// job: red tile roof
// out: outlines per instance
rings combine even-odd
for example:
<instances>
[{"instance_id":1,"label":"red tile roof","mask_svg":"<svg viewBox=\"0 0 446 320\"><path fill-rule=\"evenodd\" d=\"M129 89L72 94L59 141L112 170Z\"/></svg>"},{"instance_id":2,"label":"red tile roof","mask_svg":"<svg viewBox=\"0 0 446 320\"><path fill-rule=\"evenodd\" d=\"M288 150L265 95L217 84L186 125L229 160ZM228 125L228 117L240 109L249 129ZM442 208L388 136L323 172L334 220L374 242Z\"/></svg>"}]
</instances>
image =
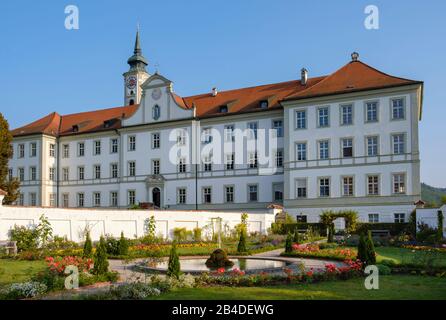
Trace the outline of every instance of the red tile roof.
<instances>
[{"instance_id":1,"label":"red tile roof","mask_svg":"<svg viewBox=\"0 0 446 320\"><path fill-rule=\"evenodd\" d=\"M196 116L200 118L222 116L228 113L232 114L277 109L282 108L280 101L294 100L367 90L372 90L412 84L422 84L422 82L391 76L373 68L359 61L352 61L328 76L309 78L307 84L303 85L297 80L218 92L217 96L207 93L183 98L173 93L173 98L180 107L187 109L196 108ZM127 106L61 116L54 112L34 122L11 131L14 136L21 136L40 133L56 136L63 136L82 133L102 131L121 128L121 119L130 117L137 110L138 105ZM268 101L268 106L264 109L260 108L260 101ZM228 110L225 114L220 110L222 106L226 106ZM73 126L77 126L78 131L73 131ZM107 127L103 124L107 120Z\"/></svg>"}]
</instances>

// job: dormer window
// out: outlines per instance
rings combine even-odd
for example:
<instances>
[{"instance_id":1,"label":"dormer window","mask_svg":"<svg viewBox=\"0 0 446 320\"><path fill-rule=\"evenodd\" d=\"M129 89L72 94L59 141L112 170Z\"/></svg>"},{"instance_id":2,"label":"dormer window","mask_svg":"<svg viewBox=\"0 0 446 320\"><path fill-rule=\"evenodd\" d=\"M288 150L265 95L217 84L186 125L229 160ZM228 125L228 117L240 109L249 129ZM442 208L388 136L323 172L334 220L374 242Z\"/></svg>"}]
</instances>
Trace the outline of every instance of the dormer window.
<instances>
[{"instance_id":1,"label":"dormer window","mask_svg":"<svg viewBox=\"0 0 446 320\"><path fill-rule=\"evenodd\" d=\"M227 113L228 111L228 107L227 105L223 105L219 107L219 112L222 113Z\"/></svg>"},{"instance_id":2,"label":"dormer window","mask_svg":"<svg viewBox=\"0 0 446 320\"><path fill-rule=\"evenodd\" d=\"M78 132L79 130L79 126L77 125L73 125L72 128L73 133L74 132Z\"/></svg>"},{"instance_id":3,"label":"dormer window","mask_svg":"<svg viewBox=\"0 0 446 320\"><path fill-rule=\"evenodd\" d=\"M268 108L268 101L266 100L261 100L259 104L259 107L262 109L264 109Z\"/></svg>"},{"instance_id":4,"label":"dormer window","mask_svg":"<svg viewBox=\"0 0 446 320\"><path fill-rule=\"evenodd\" d=\"M104 121L104 125L103 123L104 128L109 128L111 125L111 120L108 120Z\"/></svg>"}]
</instances>

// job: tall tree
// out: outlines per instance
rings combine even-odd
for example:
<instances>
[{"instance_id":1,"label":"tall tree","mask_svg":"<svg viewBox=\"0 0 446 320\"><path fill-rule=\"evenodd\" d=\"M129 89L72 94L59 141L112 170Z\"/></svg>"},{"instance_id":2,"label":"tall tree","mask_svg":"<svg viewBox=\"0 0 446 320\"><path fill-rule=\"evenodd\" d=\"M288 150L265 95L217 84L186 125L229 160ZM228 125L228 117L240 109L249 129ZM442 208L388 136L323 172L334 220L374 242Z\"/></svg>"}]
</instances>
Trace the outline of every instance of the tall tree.
<instances>
[{"instance_id":1,"label":"tall tree","mask_svg":"<svg viewBox=\"0 0 446 320\"><path fill-rule=\"evenodd\" d=\"M0 188L8 193L4 199L4 204L10 204L17 200L19 194L19 190L20 182L15 178L9 181L8 172L8 165L9 159L11 159L13 155L12 140L13 138L11 133L9 130L9 125L7 121L0 112Z\"/></svg>"}]
</instances>

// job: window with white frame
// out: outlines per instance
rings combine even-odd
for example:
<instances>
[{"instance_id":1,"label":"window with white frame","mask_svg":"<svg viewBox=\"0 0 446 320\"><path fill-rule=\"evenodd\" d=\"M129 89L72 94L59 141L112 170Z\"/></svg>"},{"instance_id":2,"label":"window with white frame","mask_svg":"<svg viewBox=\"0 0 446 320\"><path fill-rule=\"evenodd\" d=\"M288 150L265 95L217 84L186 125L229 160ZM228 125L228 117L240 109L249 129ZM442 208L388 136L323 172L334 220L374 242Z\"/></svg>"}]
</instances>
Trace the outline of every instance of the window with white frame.
<instances>
[{"instance_id":1,"label":"window with white frame","mask_svg":"<svg viewBox=\"0 0 446 320\"><path fill-rule=\"evenodd\" d=\"M99 192L94 192L93 195L93 206L96 207L100 207L101 205L101 193Z\"/></svg>"},{"instance_id":2,"label":"window with white frame","mask_svg":"<svg viewBox=\"0 0 446 320\"><path fill-rule=\"evenodd\" d=\"M118 192L114 191L110 192L110 206L113 207L117 207L118 205Z\"/></svg>"},{"instance_id":3,"label":"window with white frame","mask_svg":"<svg viewBox=\"0 0 446 320\"><path fill-rule=\"evenodd\" d=\"M55 144L49 144L49 157L53 157L54 159L55 155L55 148L56 148Z\"/></svg>"},{"instance_id":4,"label":"window with white frame","mask_svg":"<svg viewBox=\"0 0 446 320\"><path fill-rule=\"evenodd\" d=\"M276 132L276 137L283 137L283 121L281 120L273 120L273 128Z\"/></svg>"},{"instance_id":5,"label":"window with white frame","mask_svg":"<svg viewBox=\"0 0 446 320\"><path fill-rule=\"evenodd\" d=\"M230 153L225 155L225 166L226 170L234 170L234 153Z\"/></svg>"},{"instance_id":6,"label":"window with white frame","mask_svg":"<svg viewBox=\"0 0 446 320\"><path fill-rule=\"evenodd\" d=\"M366 105L366 122L377 122L378 120L378 102L367 102Z\"/></svg>"},{"instance_id":7,"label":"window with white frame","mask_svg":"<svg viewBox=\"0 0 446 320\"><path fill-rule=\"evenodd\" d=\"M84 207L84 193L77 193L77 206L80 207Z\"/></svg>"},{"instance_id":8,"label":"window with white frame","mask_svg":"<svg viewBox=\"0 0 446 320\"><path fill-rule=\"evenodd\" d=\"M22 182L23 181L25 180L25 169L23 168L18 168L18 180Z\"/></svg>"},{"instance_id":9,"label":"window with white frame","mask_svg":"<svg viewBox=\"0 0 446 320\"><path fill-rule=\"evenodd\" d=\"M397 173L399 174L393 174L393 193L397 193L402 194L406 192L405 183L405 174L401 173Z\"/></svg>"},{"instance_id":10,"label":"window with white frame","mask_svg":"<svg viewBox=\"0 0 446 320\"><path fill-rule=\"evenodd\" d=\"M63 195L62 193L62 206L65 208L69 207L69 195L68 193L64 193Z\"/></svg>"},{"instance_id":11,"label":"window with white frame","mask_svg":"<svg viewBox=\"0 0 446 320\"><path fill-rule=\"evenodd\" d=\"M128 164L128 176L134 177L135 175L136 177L136 162L134 161L129 161Z\"/></svg>"},{"instance_id":12,"label":"window with white frame","mask_svg":"<svg viewBox=\"0 0 446 320\"><path fill-rule=\"evenodd\" d=\"M226 125L224 128L224 132L225 142L233 142L235 141L234 126L235 125Z\"/></svg>"},{"instance_id":13,"label":"window with white frame","mask_svg":"<svg viewBox=\"0 0 446 320\"><path fill-rule=\"evenodd\" d=\"M158 159L153 159L152 162L152 174L157 175L161 174L160 173L160 160Z\"/></svg>"},{"instance_id":14,"label":"window with white frame","mask_svg":"<svg viewBox=\"0 0 446 320\"><path fill-rule=\"evenodd\" d=\"M367 156L377 156L378 154L378 137L376 136L370 136L366 138L367 150Z\"/></svg>"},{"instance_id":15,"label":"window with white frame","mask_svg":"<svg viewBox=\"0 0 446 320\"><path fill-rule=\"evenodd\" d=\"M55 207L56 205L56 194L54 193L50 193L49 196L49 206L51 207Z\"/></svg>"},{"instance_id":16,"label":"window with white frame","mask_svg":"<svg viewBox=\"0 0 446 320\"><path fill-rule=\"evenodd\" d=\"M63 158L69 158L69 144L64 144L63 147Z\"/></svg>"},{"instance_id":17,"label":"window with white frame","mask_svg":"<svg viewBox=\"0 0 446 320\"><path fill-rule=\"evenodd\" d=\"M18 200L18 202L17 200L19 206L24 206L25 198L23 193L19 193Z\"/></svg>"},{"instance_id":18,"label":"window with white frame","mask_svg":"<svg viewBox=\"0 0 446 320\"><path fill-rule=\"evenodd\" d=\"M30 201L29 199L30 203L30 206L36 206L37 204L37 195L34 191L33 193L30 193L29 195Z\"/></svg>"},{"instance_id":19,"label":"window with white frame","mask_svg":"<svg viewBox=\"0 0 446 320\"><path fill-rule=\"evenodd\" d=\"M405 117L405 111L404 100L403 98L399 98L397 99L393 99L391 100L392 110L392 118L393 120L397 120L404 119Z\"/></svg>"},{"instance_id":20,"label":"window with white frame","mask_svg":"<svg viewBox=\"0 0 446 320\"><path fill-rule=\"evenodd\" d=\"M368 215L368 222L371 223L379 223L379 214L375 213L371 213L369 214Z\"/></svg>"},{"instance_id":21,"label":"window with white frame","mask_svg":"<svg viewBox=\"0 0 446 320\"><path fill-rule=\"evenodd\" d=\"M393 153L396 154L404 154L405 152L405 135L403 134L394 134L393 136L392 134Z\"/></svg>"},{"instance_id":22,"label":"window with white frame","mask_svg":"<svg viewBox=\"0 0 446 320\"><path fill-rule=\"evenodd\" d=\"M257 122L250 122L247 124L248 134L248 139L257 139L257 131L258 127Z\"/></svg>"},{"instance_id":23,"label":"window with white frame","mask_svg":"<svg viewBox=\"0 0 446 320\"><path fill-rule=\"evenodd\" d=\"M84 180L85 178L85 170L83 166L79 166L81 167L78 167L78 180Z\"/></svg>"},{"instance_id":24,"label":"window with white frame","mask_svg":"<svg viewBox=\"0 0 446 320\"><path fill-rule=\"evenodd\" d=\"M329 108L327 107L321 107L323 108L318 108L318 127L328 127L329 125Z\"/></svg>"},{"instance_id":25,"label":"window with white frame","mask_svg":"<svg viewBox=\"0 0 446 320\"><path fill-rule=\"evenodd\" d=\"M30 143L30 157L35 157L37 154L37 144L35 142L31 142L33 143Z\"/></svg>"},{"instance_id":26,"label":"window with white frame","mask_svg":"<svg viewBox=\"0 0 446 320\"><path fill-rule=\"evenodd\" d=\"M62 180L64 181L68 181L69 179L69 168L67 167L63 168L62 169Z\"/></svg>"},{"instance_id":27,"label":"window with white frame","mask_svg":"<svg viewBox=\"0 0 446 320\"><path fill-rule=\"evenodd\" d=\"M94 165L93 169L94 175L94 179L101 179L101 165Z\"/></svg>"},{"instance_id":28,"label":"window with white frame","mask_svg":"<svg viewBox=\"0 0 446 320\"><path fill-rule=\"evenodd\" d=\"M283 167L283 150L281 149L277 150L276 149L275 156L275 164L277 168Z\"/></svg>"},{"instance_id":29,"label":"window with white frame","mask_svg":"<svg viewBox=\"0 0 446 320\"><path fill-rule=\"evenodd\" d=\"M212 201L212 188L210 187L203 187L203 203L208 204L210 204Z\"/></svg>"},{"instance_id":30,"label":"window with white frame","mask_svg":"<svg viewBox=\"0 0 446 320\"><path fill-rule=\"evenodd\" d=\"M348 158L353 157L353 139L349 138L343 138L342 140L341 138L342 151L342 155L344 158Z\"/></svg>"},{"instance_id":31,"label":"window with white frame","mask_svg":"<svg viewBox=\"0 0 446 320\"><path fill-rule=\"evenodd\" d=\"M30 170L30 180L32 181L36 181L37 179L37 168L35 166L31 166L33 167L30 167L29 172Z\"/></svg>"},{"instance_id":32,"label":"window with white frame","mask_svg":"<svg viewBox=\"0 0 446 320\"><path fill-rule=\"evenodd\" d=\"M347 176L342 178L342 191L343 196L353 196L354 194L354 178L351 176Z\"/></svg>"},{"instance_id":33,"label":"window with white frame","mask_svg":"<svg viewBox=\"0 0 446 320\"><path fill-rule=\"evenodd\" d=\"M180 145L186 145L186 130L182 129L177 129L177 144Z\"/></svg>"},{"instance_id":34,"label":"window with white frame","mask_svg":"<svg viewBox=\"0 0 446 320\"><path fill-rule=\"evenodd\" d=\"M186 192L186 188L178 188L177 191L177 204L186 204L186 199L187 197Z\"/></svg>"},{"instance_id":35,"label":"window with white frame","mask_svg":"<svg viewBox=\"0 0 446 320\"><path fill-rule=\"evenodd\" d=\"M134 136L129 136L128 139L128 150L131 151L135 151L136 149L136 136L132 135Z\"/></svg>"},{"instance_id":36,"label":"window with white frame","mask_svg":"<svg viewBox=\"0 0 446 320\"><path fill-rule=\"evenodd\" d=\"M204 128L202 131L202 141L204 144L208 144L212 142L212 128Z\"/></svg>"},{"instance_id":37,"label":"window with white frame","mask_svg":"<svg viewBox=\"0 0 446 320\"><path fill-rule=\"evenodd\" d=\"M156 132L158 133L152 133L151 135L152 149L159 149L160 147L160 133Z\"/></svg>"},{"instance_id":38,"label":"window with white frame","mask_svg":"<svg viewBox=\"0 0 446 320\"><path fill-rule=\"evenodd\" d=\"M111 147L110 152L113 153L118 153L118 139L114 138L110 140Z\"/></svg>"},{"instance_id":39,"label":"window with white frame","mask_svg":"<svg viewBox=\"0 0 446 320\"><path fill-rule=\"evenodd\" d=\"M97 140L93 142L94 147L93 152L94 155L100 155L101 153L101 141L99 140Z\"/></svg>"},{"instance_id":40,"label":"window with white frame","mask_svg":"<svg viewBox=\"0 0 446 320\"><path fill-rule=\"evenodd\" d=\"M8 170L8 180L11 181L12 181L14 177L13 174L13 170L14 169L10 168Z\"/></svg>"},{"instance_id":41,"label":"window with white frame","mask_svg":"<svg viewBox=\"0 0 446 320\"><path fill-rule=\"evenodd\" d=\"M305 129L306 127L306 111L304 110L298 110L300 111L296 111L296 129Z\"/></svg>"},{"instance_id":42,"label":"window with white frame","mask_svg":"<svg viewBox=\"0 0 446 320\"><path fill-rule=\"evenodd\" d=\"M209 172L212 171L212 154L207 154L209 155L204 156L203 163L204 170L205 172Z\"/></svg>"},{"instance_id":43,"label":"window with white frame","mask_svg":"<svg viewBox=\"0 0 446 320\"><path fill-rule=\"evenodd\" d=\"M322 197L329 197L330 195L330 179L328 178L319 178L319 196Z\"/></svg>"},{"instance_id":44,"label":"window with white frame","mask_svg":"<svg viewBox=\"0 0 446 320\"><path fill-rule=\"evenodd\" d=\"M136 203L136 191L134 190L128 190L128 198L127 196L128 201L128 205L135 205Z\"/></svg>"},{"instance_id":45,"label":"window with white frame","mask_svg":"<svg viewBox=\"0 0 446 320\"><path fill-rule=\"evenodd\" d=\"M329 140L322 140L318 142L319 148L319 159L324 160L329 159L330 155L329 154Z\"/></svg>"},{"instance_id":46,"label":"window with white frame","mask_svg":"<svg viewBox=\"0 0 446 320\"><path fill-rule=\"evenodd\" d=\"M283 185L279 184L273 184L273 197L274 201L283 201Z\"/></svg>"},{"instance_id":47,"label":"window with white frame","mask_svg":"<svg viewBox=\"0 0 446 320\"><path fill-rule=\"evenodd\" d=\"M394 213L394 222L397 223L404 223L405 221L405 213Z\"/></svg>"},{"instance_id":48,"label":"window with white frame","mask_svg":"<svg viewBox=\"0 0 446 320\"><path fill-rule=\"evenodd\" d=\"M379 195L379 176L377 175L369 175L367 178L367 190L368 195Z\"/></svg>"},{"instance_id":49,"label":"window with white frame","mask_svg":"<svg viewBox=\"0 0 446 320\"><path fill-rule=\"evenodd\" d=\"M54 167L50 167L49 170L49 180L55 182L53 181L57 181L56 180L55 168Z\"/></svg>"},{"instance_id":50,"label":"window with white frame","mask_svg":"<svg viewBox=\"0 0 446 320\"><path fill-rule=\"evenodd\" d=\"M299 161L303 161L307 160L307 144L305 143L297 143L296 146L296 160Z\"/></svg>"},{"instance_id":51,"label":"window with white frame","mask_svg":"<svg viewBox=\"0 0 446 320\"><path fill-rule=\"evenodd\" d=\"M350 105L342 105L341 108L341 125L349 125L353 124L353 105L349 104Z\"/></svg>"},{"instance_id":52,"label":"window with white frame","mask_svg":"<svg viewBox=\"0 0 446 320\"><path fill-rule=\"evenodd\" d=\"M118 178L118 165L117 163L114 163L110 164L111 168L110 166L111 172L111 178Z\"/></svg>"},{"instance_id":53,"label":"window with white frame","mask_svg":"<svg viewBox=\"0 0 446 320\"><path fill-rule=\"evenodd\" d=\"M257 152L252 152L248 153L248 167L251 169L257 168L258 166L258 161Z\"/></svg>"},{"instance_id":54,"label":"window with white frame","mask_svg":"<svg viewBox=\"0 0 446 320\"><path fill-rule=\"evenodd\" d=\"M180 173L186 173L187 168L186 165L186 159L184 157L180 157L178 160L177 165L177 172Z\"/></svg>"},{"instance_id":55,"label":"window with white frame","mask_svg":"<svg viewBox=\"0 0 446 320\"><path fill-rule=\"evenodd\" d=\"M298 178L300 179L296 179L296 197L299 198L306 198L307 196L307 179L303 178Z\"/></svg>"},{"instance_id":56,"label":"window with white frame","mask_svg":"<svg viewBox=\"0 0 446 320\"><path fill-rule=\"evenodd\" d=\"M234 186L230 185L232 186L225 186L225 202L228 203L233 203L234 201Z\"/></svg>"},{"instance_id":57,"label":"window with white frame","mask_svg":"<svg viewBox=\"0 0 446 320\"><path fill-rule=\"evenodd\" d=\"M85 154L85 144L83 142L79 142L78 145L78 157L83 157Z\"/></svg>"},{"instance_id":58,"label":"window with white frame","mask_svg":"<svg viewBox=\"0 0 446 320\"><path fill-rule=\"evenodd\" d=\"M25 156L25 145L23 144L19 144L18 147L18 158L24 158Z\"/></svg>"},{"instance_id":59,"label":"window with white frame","mask_svg":"<svg viewBox=\"0 0 446 320\"><path fill-rule=\"evenodd\" d=\"M257 202L258 200L258 186L256 185L248 185L248 198L249 202Z\"/></svg>"}]
</instances>

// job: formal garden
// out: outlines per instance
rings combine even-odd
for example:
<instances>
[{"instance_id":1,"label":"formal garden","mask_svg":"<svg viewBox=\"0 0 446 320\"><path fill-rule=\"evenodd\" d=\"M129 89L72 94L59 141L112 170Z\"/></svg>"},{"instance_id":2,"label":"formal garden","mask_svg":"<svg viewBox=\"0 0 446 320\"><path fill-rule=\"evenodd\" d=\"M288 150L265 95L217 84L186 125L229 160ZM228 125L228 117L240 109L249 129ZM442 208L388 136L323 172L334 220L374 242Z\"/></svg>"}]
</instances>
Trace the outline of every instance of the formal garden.
<instances>
[{"instance_id":1,"label":"formal garden","mask_svg":"<svg viewBox=\"0 0 446 320\"><path fill-rule=\"evenodd\" d=\"M442 215L438 217L438 230L425 225L416 226L414 213L408 223L358 223L357 213L352 211L325 211L318 223L297 222L288 215L284 221L274 223L267 236L248 232L248 214L242 214L240 223L231 229L221 223L213 224L201 229L188 230L181 228L174 229L172 241L156 236L154 217L148 218L146 232L142 238L130 239L123 236L116 238L105 235L98 241L91 241L89 228L84 231L84 242L76 243L55 235L46 217L42 215L38 225L31 228L16 225L10 232L10 240L17 245L17 253L3 249L0 258L0 299L368 299L446 299L446 246L442 231ZM365 268L373 264L379 271L379 290L369 290L364 287ZM336 232L333 221L340 218L345 220L345 230ZM77 270L79 276L74 278L73 270Z\"/></svg>"}]
</instances>

